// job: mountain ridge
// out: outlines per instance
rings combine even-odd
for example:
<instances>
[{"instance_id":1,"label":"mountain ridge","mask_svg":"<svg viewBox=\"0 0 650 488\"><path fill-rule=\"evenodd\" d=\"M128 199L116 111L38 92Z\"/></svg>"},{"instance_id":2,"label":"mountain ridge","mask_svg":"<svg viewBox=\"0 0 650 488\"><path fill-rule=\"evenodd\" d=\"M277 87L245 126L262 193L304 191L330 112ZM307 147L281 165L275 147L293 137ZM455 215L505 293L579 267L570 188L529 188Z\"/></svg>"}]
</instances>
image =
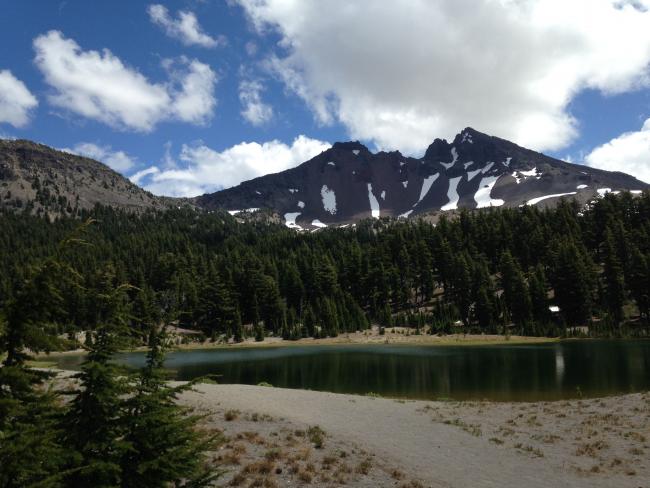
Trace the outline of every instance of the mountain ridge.
<instances>
[{"instance_id":1,"label":"mountain ridge","mask_svg":"<svg viewBox=\"0 0 650 488\"><path fill-rule=\"evenodd\" d=\"M462 208L515 207L523 204L553 206L561 197L572 197L584 204L609 191L629 190L637 192L650 188L647 184L623 173L597 169L562 161L467 127L450 142L438 138L431 143L421 158L405 156L399 151L381 151L374 153L358 141L339 142L307 161L287 170L254 178L233 187L191 198L156 197L99 161L57 150L28 140L0 140L0 208L28 209L34 213L54 216L75 214L99 204L121 208L131 212L187 206L208 211L223 210L236 215L247 209L267 209L289 227L300 229L313 229L327 226L352 224L361 219L375 217L433 217Z\"/></svg>"},{"instance_id":2,"label":"mountain ridge","mask_svg":"<svg viewBox=\"0 0 650 488\"><path fill-rule=\"evenodd\" d=\"M12 140L0 139L0 207L18 210L27 209L36 214L45 214L51 217L62 215L78 215L81 210L88 210L99 204L121 208L133 212L140 212L149 209L165 209L175 205L185 204L187 200L156 196L134 184L130 180L99 161L52 148L46 145L23 139Z\"/></svg>"},{"instance_id":3,"label":"mountain ridge","mask_svg":"<svg viewBox=\"0 0 650 488\"><path fill-rule=\"evenodd\" d=\"M525 204L552 205L563 196L571 196L583 203L609 191L639 191L647 189L649 185L621 172L612 172L566 162L519 146L509 141L485 134L468 127L455 136L452 142L436 138L421 158L405 157L398 151L372 153L359 141L339 142L320 154L296 167L250 180L234 187L193 198L197 206L208 209L222 208L233 213L252 208L270 208L283 216L287 226L312 228L330 224L340 225L352 223L362 218L383 216L398 217L433 214L465 208L473 209L494 206L514 207Z\"/></svg>"}]
</instances>

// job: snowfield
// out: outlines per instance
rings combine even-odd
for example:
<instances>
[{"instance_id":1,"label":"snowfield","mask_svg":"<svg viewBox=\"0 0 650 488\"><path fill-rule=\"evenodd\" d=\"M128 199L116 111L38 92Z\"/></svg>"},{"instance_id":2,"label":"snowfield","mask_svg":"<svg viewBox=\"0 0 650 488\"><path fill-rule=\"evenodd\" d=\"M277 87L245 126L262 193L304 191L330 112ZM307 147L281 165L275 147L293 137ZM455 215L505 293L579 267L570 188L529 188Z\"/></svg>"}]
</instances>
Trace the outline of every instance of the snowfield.
<instances>
[{"instance_id":1,"label":"snowfield","mask_svg":"<svg viewBox=\"0 0 650 488\"><path fill-rule=\"evenodd\" d=\"M542 201L547 199L560 197L572 195L574 195L578 192L566 192L568 193L553 194L539 197L529 200L524 204L527 205L534 205Z\"/></svg>"},{"instance_id":2,"label":"snowfield","mask_svg":"<svg viewBox=\"0 0 650 488\"><path fill-rule=\"evenodd\" d=\"M414 207L420 203L424 199L428 193L432 185L437 179L439 177L439 173L437 173L424 178L423 182L420 195L418 201L412 206Z\"/></svg>"},{"instance_id":3,"label":"snowfield","mask_svg":"<svg viewBox=\"0 0 650 488\"><path fill-rule=\"evenodd\" d=\"M447 195L449 202L440 209L443 211L454 210L458 208L459 196L457 189L459 183L462 177L461 176L452 178L449 181L449 187Z\"/></svg>"},{"instance_id":4,"label":"snowfield","mask_svg":"<svg viewBox=\"0 0 650 488\"><path fill-rule=\"evenodd\" d=\"M368 196L371 210L371 214L373 218L380 218L380 210L379 203L377 199L374 195L372 191L372 184L368 182L367 186L368 190Z\"/></svg>"},{"instance_id":5,"label":"snowfield","mask_svg":"<svg viewBox=\"0 0 650 488\"><path fill-rule=\"evenodd\" d=\"M321 189L321 195L322 199L323 207L326 211L333 215L336 214L337 210L336 200L336 196L334 191L329 189L327 185L323 185Z\"/></svg>"},{"instance_id":6,"label":"snowfield","mask_svg":"<svg viewBox=\"0 0 650 488\"><path fill-rule=\"evenodd\" d=\"M501 199L492 199L490 195L493 188L497 181L499 176L482 177L479 188L474 197L477 204L477 208L481 208L498 206L502 206L505 202Z\"/></svg>"},{"instance_id":7,"label":"snowfield","mask_svg":"<svg viewBox=\"0 0 650 488\"><path fill-rule=\"evenodd\" d=\"M293 229L302 230L302 227L295 223L297 218L301 213L299 212L294 212L292 213L284 213L285 225L288 227Z\"/></svg>"}]
</instances>

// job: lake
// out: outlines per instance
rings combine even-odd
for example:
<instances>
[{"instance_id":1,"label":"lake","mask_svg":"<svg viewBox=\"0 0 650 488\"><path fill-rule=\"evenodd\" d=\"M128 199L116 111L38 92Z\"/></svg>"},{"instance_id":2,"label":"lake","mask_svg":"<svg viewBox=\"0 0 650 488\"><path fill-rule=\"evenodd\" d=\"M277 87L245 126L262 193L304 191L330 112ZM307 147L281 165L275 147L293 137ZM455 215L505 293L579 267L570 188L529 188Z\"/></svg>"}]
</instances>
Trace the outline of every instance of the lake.
<instances>
[{"instance_id":1,"label":"lake","mask_svg":"<svg viewBox=\"0 0 650 488\"><path fill-rule=\"evenodd\" d=\"M461 400L531 401L600 396L650 390L650 340L583 340L523 345L444 346L386 345L342 345L266 347L178 351L170 353L165 364L176 379L187 380L209 374L216 374L220 383L256 384L266 382L278 387L308 389L341 393L366 394L371 393L383 396L417 399L438 399L445 398ZM144 353L119 354L118 362L131 367L140 367L144 362ZM56 359L60 368L77 369L82 359L78 356L64 356Z\"/></svg>"}]
</instances>

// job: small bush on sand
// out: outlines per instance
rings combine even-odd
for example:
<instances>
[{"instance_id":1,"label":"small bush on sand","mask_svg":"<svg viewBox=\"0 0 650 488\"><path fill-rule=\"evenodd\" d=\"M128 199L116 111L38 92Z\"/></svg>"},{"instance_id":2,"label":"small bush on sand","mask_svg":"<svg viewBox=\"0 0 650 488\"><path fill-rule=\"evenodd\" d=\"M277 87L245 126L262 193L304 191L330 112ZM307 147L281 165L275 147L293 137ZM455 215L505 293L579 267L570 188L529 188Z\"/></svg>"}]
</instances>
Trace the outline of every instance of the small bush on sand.
<instances>
[{"instance_id":1,"label":"small bush on sand","mask_svg":"<svg viewBox=\"0 0 650 488\"><path fill-rule=\"evenodd\" d=\"M367 475L369 472L371 468L372 464L370 460L371 459L364 459L364 460L360 462L356 469L356 472L360 474Z\"/></svg>"},{"instance_id":2,"label":"small bush on sand","mask_svg":"<svg viewBox=\"0 0 650 488\"><path fill-rule=\"evenodd\" d=\"M240 413L238 410L233 410L231 409L226 411L224 415L224 419L229 422L237 419Z\"/></svg>"},{"instance_id":3,"label":"small bush on sand","mask_svg":"<svg viewBox=\"0 0 650 488\"><path fill-rule=\"evenodd\" d=\"M325 433L319 426L313 426L308 429L307 434L310 441L317 449L323 448Z\"/></svg>"}]
</instances>

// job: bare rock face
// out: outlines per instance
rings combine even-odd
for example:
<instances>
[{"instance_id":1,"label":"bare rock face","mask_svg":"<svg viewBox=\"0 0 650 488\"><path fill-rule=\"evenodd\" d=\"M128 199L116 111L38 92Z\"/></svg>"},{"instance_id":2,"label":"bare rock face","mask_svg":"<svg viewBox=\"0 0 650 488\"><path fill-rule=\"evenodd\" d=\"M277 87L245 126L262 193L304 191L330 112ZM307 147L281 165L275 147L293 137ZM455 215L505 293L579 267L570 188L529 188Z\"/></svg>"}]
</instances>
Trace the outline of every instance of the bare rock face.
<instances>
[{"instance_id":1,"label":"bare rock face","mask_svg":"<svg viewBox=\"0 0 650 488\"><path fill-rule=\"evenodd\" d=\"M421 159L406 157L399 152L371 152L359 142L339 143L296 168L250 180L235 187L198 197L194 201L197 206L208 209L225 209L233 213L254 208L266 208L278 213L289 227L311 229L325 226L350 224L363 218L388 216L405 218L428 214L438 214L463 208L471 209L502 206L515 207L526 204L543 206L554 205L563 197L575 198L584 203L610 191L627 191L638 192L648 189L649 185L623 173L605 171L561 161L518 146L513 143L466 128L450 142L436 138Z\"/></svg>"},{"instance_id":2,"label":"bare rock face","mask_svg":"<svg viewBox=\"0 0 650 488\"><path fill-rule=\"evenodd\" d=\"M98 204L120 208L136 212L151 208L164 209L176 202L171 199L157 197L135 185L126 178L99 162L86 158L55 150L46 146L25 140L0 140L0 207L12 209L27 209L36 214L45 214L51 217L61 215L75 215L82 209L89 209Z\"/></svg>"}]
</instances>

